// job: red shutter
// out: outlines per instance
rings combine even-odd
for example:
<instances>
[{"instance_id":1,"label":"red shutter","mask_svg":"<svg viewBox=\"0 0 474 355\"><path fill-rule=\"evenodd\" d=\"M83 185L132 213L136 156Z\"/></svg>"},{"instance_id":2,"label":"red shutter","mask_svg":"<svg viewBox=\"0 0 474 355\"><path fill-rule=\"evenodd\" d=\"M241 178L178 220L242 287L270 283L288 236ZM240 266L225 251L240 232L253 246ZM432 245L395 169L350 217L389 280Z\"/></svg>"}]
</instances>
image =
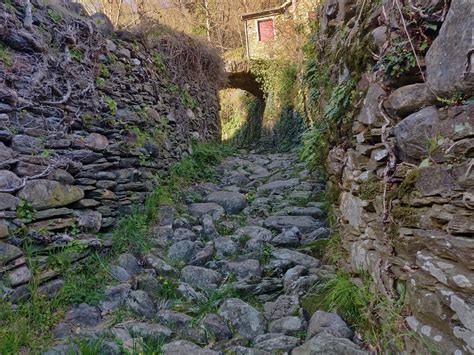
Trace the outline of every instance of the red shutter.
<instances>
[{"instance_id":1,"label":"red shutter","mask_svg":"<svg viewBox=\"0 0 474 355\"><path fill-rule=\"evenodd\" d=\"M258 21L258 29L259 41L270 41L274 39L274 32L273 19L268 19L270 20L266 20Z\"/></svg>"}]
</instances>

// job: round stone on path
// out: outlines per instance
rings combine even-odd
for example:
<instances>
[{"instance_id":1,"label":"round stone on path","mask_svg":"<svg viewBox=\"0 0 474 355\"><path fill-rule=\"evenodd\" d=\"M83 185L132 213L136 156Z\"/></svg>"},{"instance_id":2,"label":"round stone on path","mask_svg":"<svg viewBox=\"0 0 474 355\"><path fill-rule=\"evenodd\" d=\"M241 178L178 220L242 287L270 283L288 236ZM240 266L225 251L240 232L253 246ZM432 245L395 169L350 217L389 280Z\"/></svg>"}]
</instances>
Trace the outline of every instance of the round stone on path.
<instances>
[{"instance_id":1,"label":"round stone on path","mask_svg":"<svg viewBox=\"0 0 474 355\"><path fill-rule=\"evenodd\" d=\"M226 212L232 214L236 214L246 207L247 203L245 196L242 194L237 192L223 191L214 192L207 196L206 201L216 203L223 207Z\"/></svg>"},{"instance_id":2,"label":"round stone on path","mask_svg":"<svg viewBox=\"0 0 474 355\"><path fill-rule=\"evenodd\" d=\"M353 334L352 331L337 313L331 313L319 310L314 313L309 323L308 330L307 339L309 339L313 336L322 332L331 334L331 335L342 338L352 338Z\"/></svg>"},{"instance_id":3,"label":"round stone on path","mask_svg":"<svg viewBox=\"0 0 474 355\"><path fill-rule=\"evenodd\" d=\"M194 287L197 287L203 289L215 289L222 279L222 275L216 271L197 266L185 266L181 271L181 280L189 284Z\"/></svg>"},{"instance_id":4,"label":"round stone on path","mask_svg":"<svg viewBox=\"0 0 474 355\"><path fill-rule=\"evenodd\" d=\"M259 335L264 334L266 327L265 320L262 314L253 307L239 299L232 298L225 301L221 306L219 310L219 315L229 322L239 335L247 339L252 339Z\"/></svg>"},{"instance_id":5,"label":"round stone on path","mask_svg":"<svg viewBox=\"0 0 474 355\"><path fill-rule=\"evenodd\" d=\"M200 218L207 214L211 216L213 220L216 220L220 218L224 213L224 208L218 204L211 202L207 202L209 203L194 203L188 206L188 211L190 215L196 217Z\"/></svg>"},{"instance_id":6,"label":"round stone on path","mask_svg":"<svg viewBox=\"0 0 474 355\"><path fill-rule=\"evenodd\" d=\"M299 317L293 316L288 316L274 321L270 323L269 327L269 331L273 333L280 333L286 335L296 336L299 333L304 330L305 324Z\"/></svg>"},{"instance_id":7,"label":"round stone on path","mask_svg":"<svg viewBox=\"0 0 474 355\"><path fill-rule=\"evenodd\" d=\"M197 252L197 248L194 242L187 240L183 240L173 244L168 251L168 258L172 260L188 262L191 261Z\"/></svg>"}]
</instances>

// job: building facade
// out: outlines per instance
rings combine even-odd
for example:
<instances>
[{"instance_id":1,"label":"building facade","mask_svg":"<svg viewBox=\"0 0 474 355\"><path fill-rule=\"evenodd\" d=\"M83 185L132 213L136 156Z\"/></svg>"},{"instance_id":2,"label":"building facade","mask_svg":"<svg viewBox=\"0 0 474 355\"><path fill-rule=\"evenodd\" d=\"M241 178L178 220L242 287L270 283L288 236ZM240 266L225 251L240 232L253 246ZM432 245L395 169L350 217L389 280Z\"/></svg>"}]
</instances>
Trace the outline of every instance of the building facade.
<instances>
[{"instance_id":1,"label":"building facade","mask_svg":"<svg viewBox=\"0 0 474 355\"><path fill-rule=\"evenodd\" d=\"M286 38L291 39L291 31L304 30L312 19L316 18L316 8L319 0L288 0L278 7L242 15L246 39L246 57L250 59L271 59L278 55L284 48L283 44Z\"/></svg>"}]
</instances>

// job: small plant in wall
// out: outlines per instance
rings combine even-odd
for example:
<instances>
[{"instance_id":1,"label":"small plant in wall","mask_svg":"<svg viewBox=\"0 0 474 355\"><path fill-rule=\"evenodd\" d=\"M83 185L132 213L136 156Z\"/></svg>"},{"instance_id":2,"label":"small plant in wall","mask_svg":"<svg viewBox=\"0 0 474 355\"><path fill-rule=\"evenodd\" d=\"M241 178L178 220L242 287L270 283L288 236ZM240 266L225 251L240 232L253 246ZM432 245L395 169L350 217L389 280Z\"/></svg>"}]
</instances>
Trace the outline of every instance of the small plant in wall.
<instances>
[{"instance_id":1,"label":"small plant in wall","mask_svg":"<svg viewBox=\"0 0 474 355\"><path fill-rule=\"evenodd\" d=\"M55 24L59 24L60 23L62 19L60 14L53 9L51 8L49 8L47 12L49 17Z\"/></svg>"},{"instance_id":2,"label":"small plant in wall","mask_svg":"<svg viewBox=\"0 0 474 355\"><path fill-rule=\"evenodd\" d=\"M11 67L13 63L10 53L6 47L4 47L0 42L0 63L2 63L5 67L9 68Z\"/></svg>"},{"instance_id":3,"label":"small plant in wall","mask_svg":"<svg viewBox=\"0 0 474 355\"><path fill-rule=\"evenodd\" d=\"M111 115L115 116L117 112L117 104L115 100L108 96L105 96L104 99L105 104L107 105L108 111L109 111Z\"/></svg>"},{"instance_id":4,"label":"small plant in wall","mask_svg":"<svg viewBox=\"0 0 474 355\"><path fill-rule=\"evenodd\" d=\"M25 223L29 223L33 220L33 216L36 211L31 204L27 200L21 199L18 204L18 205L16 209L16 215L21 221Z\"/></svg>"},{"instance_id":5,"label":"small plant in wall","mask_svg":"<svg viewBox=\"0 0 474 355\"><path fill-rule=\"evenodd\" d=\"M393 43L386 53L381 59L378 64L384 71L386 78L398 78L414 69L417 65L415 56L409 46L408 41L402 41L400 40Z\"/></svg>"},{"instance_id":6,"label":"small plant in wall","mask_svg":"<svg viewBox=\"0 0 474 355\"><path fill-rule=\"evenodd\" d=\"M73 48L69 49L69 56L73 59L77 61L81 61L83 57L83 54L81 50L77 48Z\"/></svg>"}]
</instances>

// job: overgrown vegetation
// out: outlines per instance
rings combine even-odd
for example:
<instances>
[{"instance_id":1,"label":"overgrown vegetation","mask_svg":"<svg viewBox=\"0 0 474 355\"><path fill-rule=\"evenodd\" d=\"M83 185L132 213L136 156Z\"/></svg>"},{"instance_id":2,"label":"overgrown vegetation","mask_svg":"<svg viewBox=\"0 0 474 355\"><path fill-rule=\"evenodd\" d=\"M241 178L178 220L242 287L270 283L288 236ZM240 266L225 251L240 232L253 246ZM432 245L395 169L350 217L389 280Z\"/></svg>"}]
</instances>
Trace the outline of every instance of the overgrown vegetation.
<instances>
[{"instance_id":1,"label":"overgrown vegetation","mask_svg":"<svg viewBox=\"0 0 474 355\"><path fill-rule=\"evenodd\" d=\"M395 352L403 350L403 343L402 334L409 336L404 320L406 310L404 306L405 292L402 287L397 301L390 300L377 290L370 276L364 275L357 279L351 279L349 275L344 273L339 273L332 278L323 280L315 285L314 289L303 299L303 308L311 314L320 309L337 312L371 346L373 351L384 351L388 349Z\"/></svg>"},{"instance_id":2,"label":"overgrown vegetation","mask_svg":"<svg viewBox=\"0 0 474 355\"><path fill-rule=\"evenodd\" d=\"M197 144L192 144L192 153L171 167L168 176L164 178L157 178L156 187L149 195L145 201L142 209L136 209L130 214L120 220L113 234L113 242L114 248L117 252L132 251L142 255L151 248L148 232L148 226L156 217L158 206L163 204L176 205L183 201L184 196L183 191L185 187L198 181L210 181L216 178L216 172L214 168L223 158L233 152L232 148L227 146L213 143Z\"/></svg>"},{"instance_id":3,"label":"overgrown vegetation","mask_svg":"<svg viewBox=\"0 0 474 355\"><path fill-rule=\"evenodd\" d=\"M25 252L28 267L31 272L31 279L28 285L29 299L21 301L15 307L5 300L0 300L0 354L17 354L27 348L33 353L41 353L52 341L51 329L63 316L68 306L82 303L95 304L102 299L106 285L114 281L108 269L109 262L118 254L129 250L141 256L151 248L148 231L150 226L156 219L159 206L163 204L179 204L185 187L202 180L211 180L216 176L215 167L225 156L234 152L231 148L214 143L194 143L191 154L172 166L168 175L157 180L157 186L144 203L142 208L138 208L120 220L111 235L112 241L112 250L106 254L93 253L84 258L89 251L85 245L75 240L55 252L47 256L47 267L61 273L64 284L58 294L51 298L39 291L39 278L46 265L41 266L34 261L36 256L32 248L25 246ZM177 283L172 279L158 278L160 284L156 296L161 299L175 299ZM139 346L141 353L157 353L163 342L152 342L147 338ZM96 354L98 347L92 344L75 344L86 353ZM17 212L24 218L28 218L33 212L27 204L21 204ZM76 257L83 260L74 264L70 261ZM207 309L210 305L203 305Z\"/></svg>"}]
</instances>

